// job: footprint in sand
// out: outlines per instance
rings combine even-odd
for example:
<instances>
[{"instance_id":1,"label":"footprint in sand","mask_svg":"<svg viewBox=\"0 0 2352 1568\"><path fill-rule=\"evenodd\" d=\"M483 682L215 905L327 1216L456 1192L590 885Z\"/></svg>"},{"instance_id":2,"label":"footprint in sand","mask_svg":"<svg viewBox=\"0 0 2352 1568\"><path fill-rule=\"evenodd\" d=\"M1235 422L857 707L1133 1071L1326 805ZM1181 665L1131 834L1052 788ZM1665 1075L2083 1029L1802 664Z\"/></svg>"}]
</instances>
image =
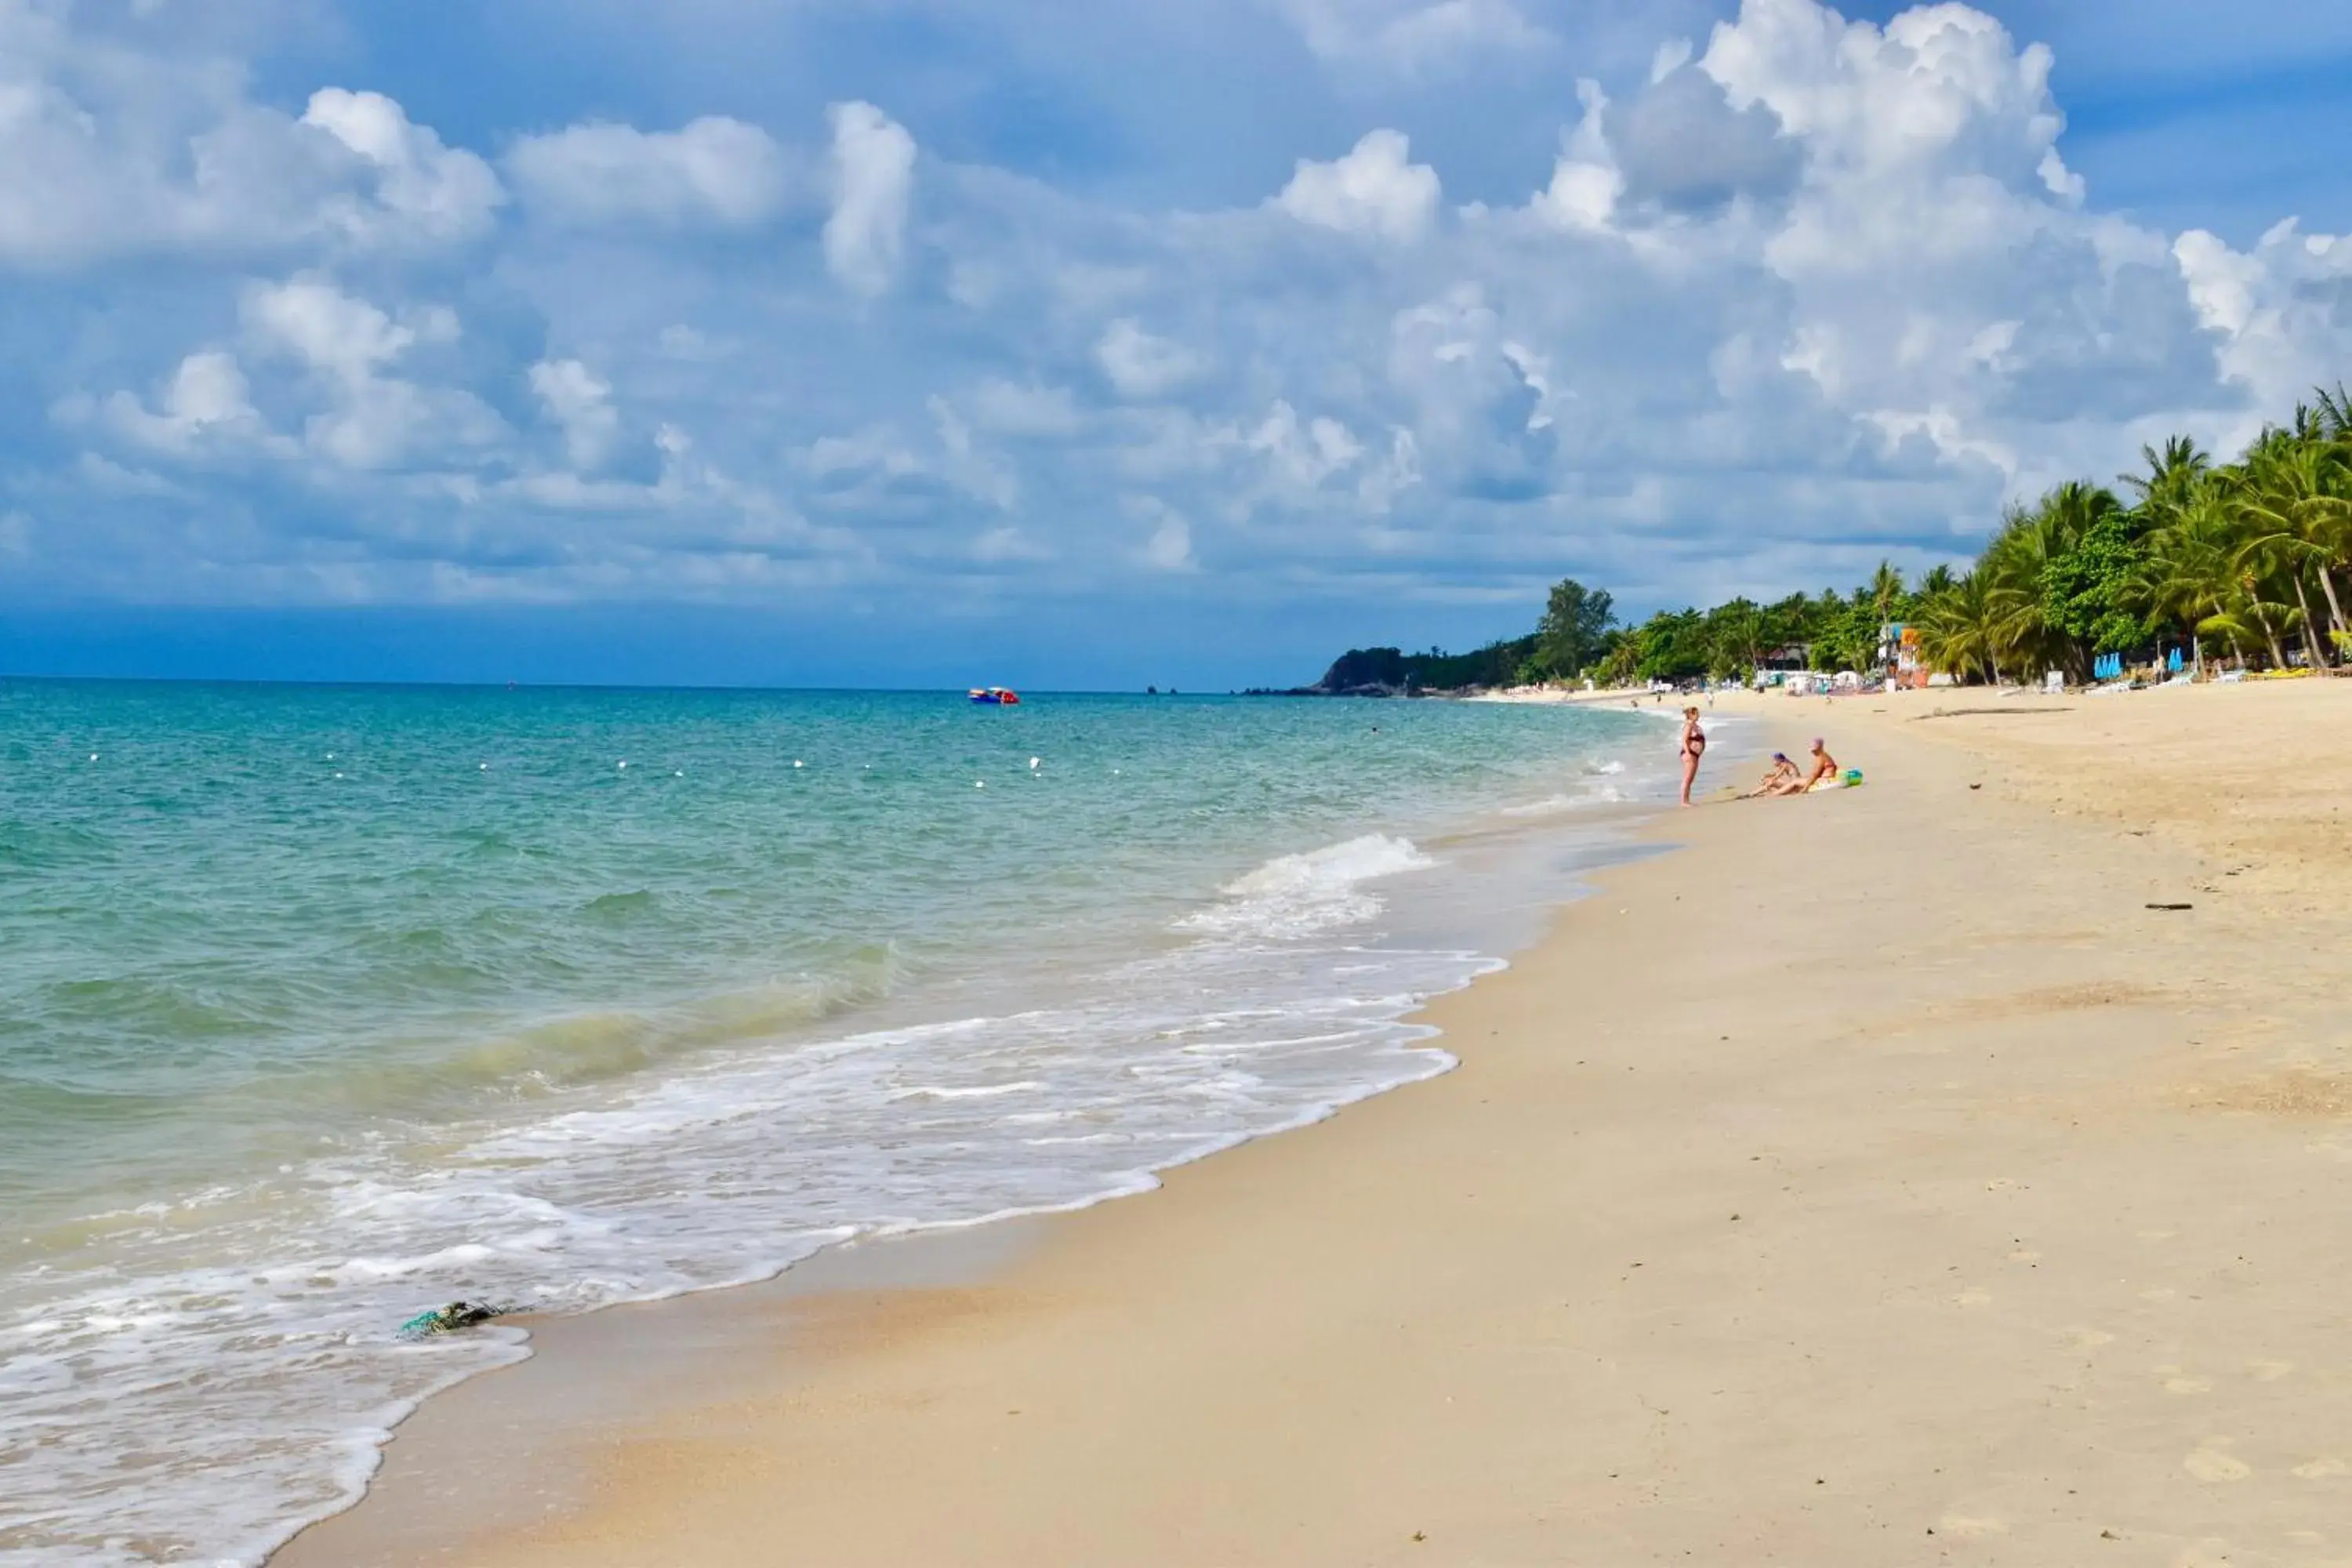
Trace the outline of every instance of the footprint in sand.
<instances>
[{"instance_id":1,"label":"footprint in sand","mask_svg":"<svg viewBox=\"0 0 2352 1568\"><path fill-rule=\"evenodd\" d=\"M2038 1262L2042 1255L2038 1251L2031 1249L2017 1249L2008 1255L2010 1261L2020 1263L2032 1263Z\"/></svg>"},{"instance_id":2,"label":"footprint in sand","mask_svg":"<svg viewBox=\"0 0 2352 1568\"><path fill-rule=\"evenodd\" d=\"M2013 1188L2017 1184L2012 1178L2000 1177L1988 1180L1985 1184L1985 1190L1991 1192L2002 1191Z\"/></svg>"},{"instance_id":3,"label":"footprint in sand","mask_svg":"<svg viewBox=\"0 0 2352 1568\"><path fill-rule=\"evenodd\" d=\"M2278 1381L2294 1370L2293 1363L2281 1361L2256 1361L2249 1364L2250 1373L2258 1381L2267 1383Z\"/></svg>"},{"instance_id":4,"label":"footprint in sand","mask_svg":"<svg viewBox=\"0 0 2352 1568\"><path fill-rule=\"evenodd\" d=\"M2114 1334L2088 1328L2079 1328L2070 1331L2069 1337L2071 1344L2079 1349L2092 1349L2113 1343L2116 1340Z\"/></svg>"},{"instance_id":5,"label":"footprint in sand","mask_svg":"<svg viewBox=\"0 0 2352 1568\"><path fill-rule=\"evenodd\" d=\"M2290 1473L2298 1478L2307 1479L2332 1479L2352 1474L2352 1466L2338 1458L2328 1457L2319 1458L2293 1468Z\"/></svg>"},{"instance_id":6,"label":"footprint in sand","mask_svg":"<svg viewBox=\"0 0 2352 1568\"><path fill-rule=\"evenodd\" d=\"M2203 1394L2210 1392L2212 1385L2210 1380L2186 1376L2175 1376L2166 1379L2162 1385L2168 1393L2183 1395Z\"/></svg>"},{"instance_id":7,"label":"footprint in sand","mask_svg":"<svg viewBox=\"0 0 2352 1568\"><path fill-rule=\"evenodd\" d=\"M2242 1480L2251 1473L2251 1467L2216 1447L2207 1446L2193 1451L2183 1459L2183 1467L2192 1477L2202 1481L2218 1483Z\"/></svg>"},{"instance_id":8,"label":"footprint in sand","mask_svg":"<svg viewBox=\"0 0 2352 1568\"><path fill-rule=\"evenodd\" d=\"M1953 1304L1965 1308L1979 1306L1989 1303L1992 1299L1989 1292L1972 1289L1962 1292L1950 1299Z\"/></svg>"}]
</instances>

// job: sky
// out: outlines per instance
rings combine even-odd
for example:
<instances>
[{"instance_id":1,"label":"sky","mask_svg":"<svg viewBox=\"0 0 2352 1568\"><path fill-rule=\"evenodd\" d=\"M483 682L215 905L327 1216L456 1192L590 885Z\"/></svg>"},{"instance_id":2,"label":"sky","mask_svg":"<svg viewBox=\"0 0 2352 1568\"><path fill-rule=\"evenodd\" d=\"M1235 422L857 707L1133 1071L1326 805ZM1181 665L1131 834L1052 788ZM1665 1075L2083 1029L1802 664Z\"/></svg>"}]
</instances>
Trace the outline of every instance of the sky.
<instances>
[{"instance_id":1,"label":"sky","mask_svg":"<svg viewBox=\"0 0 2352 1568\"><path fill-rule=\"evenodd\" d=\"M1857 583L1883 558L1913 571L1969 555L2011 501L2134 467L2141 445L2183 431L2226 453L2347 369L2352 333L2352 9L2260 0L2044 0L1832 9L1812 0L0 0L0 672L221 678L1211 689L1306 681L1349 645L1467 646L1527 629L1559 576L1608 587L1631 612Z\"/></svg>"}]
</instances>

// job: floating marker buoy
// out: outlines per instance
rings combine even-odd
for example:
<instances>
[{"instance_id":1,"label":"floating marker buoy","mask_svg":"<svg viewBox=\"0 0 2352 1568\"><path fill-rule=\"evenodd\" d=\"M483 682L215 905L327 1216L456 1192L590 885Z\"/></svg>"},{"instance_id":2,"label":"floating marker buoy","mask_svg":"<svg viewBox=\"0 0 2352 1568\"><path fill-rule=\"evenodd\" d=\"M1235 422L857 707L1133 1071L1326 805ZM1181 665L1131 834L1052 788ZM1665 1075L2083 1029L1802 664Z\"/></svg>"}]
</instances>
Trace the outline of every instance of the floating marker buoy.
<instances>
[{"instance_id":1,"label":"floating marker buoy","mask_svg":"<svg viewBox=\"0 0 2352 1568\"><path fill-rule=\"evenodd\" d=\"M975 781L974 788L978 789L985 789L984 781Z\"/></svg>"},{"instance_id":2,"label":"floating marker buoy","mask_svg":"<svg viewBox=\"0 0 2352 1568\"><path fill-rule=\"evenodd\" d=\"M805 765L802 760L795 759L793 765L795 769L800 769Z\"/></svg>"},{"instance_id":3,"label":"floating marker buoy","mask_svg":"<svg viewBox=\"0 0 2352 1568\"><path fill-rule=\"evenodd\" d=\"M98 762L100 758L98 753L90 753L89 758L89 762L94 763Z\"/></svg>"},{"instance_id":4,"label":"floating marker buoy","mask_svg":"<svg viewBox=\"0 0 2352 1568\"><path fill-rule=\"evenodd\" d=\"M486 762L479 764L479 771L488 771L489 764Z\"/></svg>"},{"instance_id":5,"label":"floating marker buoy","mask_svg":"<svg viewBox=\"0 0 2352 1568\"><path fill-rule=\"evenodd\" d=\"M626 761L624 760L618 763L617 766L619 770L625 770L628 764Z\"/></svg>"},{"instance_id":6,"label":"floating marker buoy","mask_svg":"<svg viewBox=\"0 0 2352 1568\"><path fill-rule=\"evenodd\" d=\"M1041 759L1034 756L1028 760L1028 766L1033 770L1038 769L1041 765Z\"/></svg>"}]
</instances>

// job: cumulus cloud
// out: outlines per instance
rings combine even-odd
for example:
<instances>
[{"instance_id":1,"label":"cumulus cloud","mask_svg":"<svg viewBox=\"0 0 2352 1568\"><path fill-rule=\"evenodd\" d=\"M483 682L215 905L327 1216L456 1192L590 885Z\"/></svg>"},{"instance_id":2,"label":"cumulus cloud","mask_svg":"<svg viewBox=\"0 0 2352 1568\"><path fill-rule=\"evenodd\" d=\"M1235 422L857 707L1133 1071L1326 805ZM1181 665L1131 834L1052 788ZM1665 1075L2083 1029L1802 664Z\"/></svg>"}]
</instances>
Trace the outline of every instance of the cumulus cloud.
<instances>
[{"instance_id":1,"label":"cumulus cloud","mask_svg":"<svg viewBox=\"0 0 2352 1568\"><path fill-rule=\"evenodd\" d=\"M304 444L310 451L343 468L368 470L399 467L416 456L441 464L465 464L472 450L499 439L503 424L476 395L459 387L434 386L392 374L393 367L420 343L447 343L459 336L459 321L446 306L417 309L404 321L322 278L304 275L278 284L257 284L247 289L240 309L248 331L263 352L274 352L302 367L323 405L306 418Z\"/></svg>"},{"instance_id":2,"label":"cumulus cloud","mask_svg":"<svg viewBox=\"0 0 2352 1568\"><path fill-rule=\"evenodd\" d=\"M646 132L624 124L590 123L521 140L507 153L506 165L531 209L559 222L584 226L643 223L677 227L704 225L726 228L751 228L769 222L784 208L792 184L792 161L764 129L721 115L697 119L677 131Z\"/></svg>"},{"instance_id":3,"label":"cumulus cloud","mask_svg":"<svg viewBox=\"0 0 2352 1568\"><path fill-rule=\"evenodd\" d=\"M2112 473L2173 428L2226 444L2337 373L2352 345L2352 242L2284 224L2256 241L2168 232L2109 210L2070 168L2049 55L1971 7L1945 3L1859 23L1811 0L1754 0L1687 47L1647 34L1607 65L1563 58L1538 124L1515 127L1534 161L1504 193L1381 129L1337 159L1304 162L1273 199L1175 210L1128 192L934 154L924 162L918 266L913 136L866 102L777 133L712 117L669 131L585 123L509 144L496 171L382 98L325 90L299 120L252 103L237 72L141 56L107 79L65 12L1 0L0 263L28 270L0 300L11 340L40 344L13 367L47 418L0 482L0 512L78 521L20 533L46 556L87 538L86 584L116 582L114 559L172 560L140 593L195 592L223 516L246 518L236 582L317 596L756 595L786 582L928 594L961 573L1073 596L1164 593L1171 571L1205 601L1230 580L1315 592L1530 598L1563 569L1610 583L1627 603L1822 586L1892 555L1909 565L1967 551L2007 500L2065 476ZM1375 46L1501 12L1337 0L1289 14L1324 35L1361 126L1387 114L1359 78ZM1439 172L1493 198L1446 211ZM145 253L181 266L107 270L88 264Z\"/></svg>"},{"instance_id":4,"label":"cumulus cloud","mask_svg":"<svg viewBox=\"0 0 2352 1568\"><path fill-rule=\"evenodd\" d=\"M431 247L480 237L505 195L486 163L410 121L399 104L379 94L322 88L299 121L246 97L246 72L232 60L142 51L74 32L71 8L0 0L0 262L55 269L105 258L144 253L250 255L311 245Z\"/></svg>"},{"instance_id":5,"label":"cumulus cloud","mask_svg":"<svg viewBox=\"0 0 2352 1568\"><path fill-rule=\"evenodd\" d=\"M1610 102L1596 81L1580 79L1576 89L1584 114L1573 132L1567 137L1548 187L1536 195L1531 206L1544 219L1564 228L1599 232L1608 230L1625 184L1602 121Z\"/></svg>"},{"instance_id":6,"label":"cumulus cloud","mask_svg":"<svg viewBox=\"0 0 2352 1568\"><path fill-rule=\"evenodd\" d=\"M896 278L903 255L916 155L916 143L907 131L868 102L856 101L835 105L830 112L832 128L833 209L822 233L824 256L834 277L853 292L872 299L887 290Z\"/></svg>"},{"instance_id":7,"label":"cumulus cloud","mask_svg":"<svg viewBox=\"0 0 2352 1568\"><path fill-rule=\"evenodd\" d=\"M312 94L301 123L324 132L364 162L373 173L373 203L349 201L336 204L343 223L361 237L385 236L446 242L474 237L486 230L506 194L488 164L473 153L446 147L433 130L412 123L400 105L383 95L330 88Z\"/></svg>"},{"instance_id":8,"label":"cumulus cloud","mask_svg":"<svg viewBox=\"0 0 2352 1568\"><path fill-rule=\"evenodd\" d=\"M1106 377L1122 396L1141 399L1155 398L1178 389L1202 373L1207 366L1203 356L1173 341L1153 335L1132 318L1121 317L1110 321L1095 343L1095 356Z\"/></svg>"},{"instance_id":9,"label":"cumulus cloud","mask_svg":"<svg viewBox=\"0 0 2352 1568\"><path fill-rule=\"evenodd\" d=\"M567 455L573 468L584 472L600 467L619 434L620 417L611 400L612 387L575 358L540 362L531 367L529 379L548 414L562 428Z\"/></svg>"},{"instance_id":10,"label":"cumulus cloud","mask_svg":"<svg viewBox=\"0 0 2352 1568\"><path fill-rule=\"evenodd\" d=\"M1409 138L1392 130L1377 130L1364 135L1349 153L1327 163L1299 159L1293 177L1275 200L1281 209L1300 222L1349 233L1400 241L1418 240L1433 227L1440 200L1440 181L1433 167L1409 163Z\"/></svg>"}]
</instances>

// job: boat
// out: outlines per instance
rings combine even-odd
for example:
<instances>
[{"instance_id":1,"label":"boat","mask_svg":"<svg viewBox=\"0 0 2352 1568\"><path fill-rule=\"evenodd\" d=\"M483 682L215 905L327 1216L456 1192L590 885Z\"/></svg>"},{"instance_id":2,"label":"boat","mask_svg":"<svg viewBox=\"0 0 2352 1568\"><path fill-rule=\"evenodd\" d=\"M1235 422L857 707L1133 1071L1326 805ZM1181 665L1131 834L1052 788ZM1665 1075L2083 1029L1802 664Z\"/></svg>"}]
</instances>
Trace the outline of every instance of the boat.
<instances>
[{"instance_id":1,"label":"boat","mask_svg":"<svg viewBox=\"0 0 2352 1568\"><path fill-rule=\"evenodd\" d=\"M1007 706L1019 705L1022 700L1015 691L999 686L969 689L969 699L973 704Z\"/></svg>"}]
</instances>

